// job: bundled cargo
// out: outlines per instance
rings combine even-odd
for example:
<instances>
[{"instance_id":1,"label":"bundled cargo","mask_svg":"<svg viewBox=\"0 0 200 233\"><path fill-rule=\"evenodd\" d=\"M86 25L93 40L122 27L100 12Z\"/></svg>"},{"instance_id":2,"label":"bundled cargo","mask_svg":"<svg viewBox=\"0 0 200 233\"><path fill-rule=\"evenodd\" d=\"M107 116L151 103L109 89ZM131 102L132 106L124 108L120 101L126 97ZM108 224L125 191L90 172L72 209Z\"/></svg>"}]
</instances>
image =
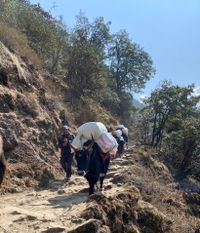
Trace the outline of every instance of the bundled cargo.
<instances>
[{"instance_id":1,"label":"bundled cargo","mask_svg":"<svg viewBox=\"0 0 200 233\"><path fill-rule=\"evenodd\" d=\"M103 133L102 133L100 137L95 141L101 149L103 153L111 152L109 153L115 155L117 151L118 144L116 140L111 134L112 133L105 132Z\"/></svg>"},{"instance_id":2,"label":"bundled cargo","mask_svg":"<svg viewBox=\"0 0 200 233\"><path fill-rule=\"evenodd\" d=\"M115 130L113 133L113 134L116 138L120 138L122 135L122 131L118 129L119 130Z\"/></svg>"},{"instance_id":3,"label":"bundled cargo","mask_svg":"<svg viewBox=\"0 0 200 233\"><path fill-rule=\"evenodd\" d=\"M128 127L127 129L126 127L122 129L122 133L125 134L128 138Z\"/></svg>"},{"instance_id":4,"label":"bundled cargo","mask_svg":"<svg viewBox=\"0 0 200 233\"><path fill-rule=\"evenodd\" d=\"M116 130L121 130L123 134L125 134L127 138L128 136L128 128L127 128L123 125L118 125L114 128L116 128Z\"/></svg>"},{"instance_id":5,"label":"bundled cargo","mask_svg":"<svg viewBox=\"0 0 200 233\"><path fill-rule=\"evenodd\" d=\"M124 127L125 129L125 126L121 124L122 125L118 125L115 127L117 131L118 130L120 129L121 131Z\"/></svg>"},{"instance_id":6,"label":"bundled cargo","mask_svg":"<svg viewBox=\"0 0 200 233\"><path fill-rule=\"evenodd\" d=\"M108 133L106 128L105 125L99 122L89 122L80 126L77 131L77 135L74 139L72 143L72 146L76 149L80 150L83 149L83 144L89 140L93 140L98 144L104 154L105 153L112 151L113 155L115 152L115 147L117 151L117 147L118 145L116 139L109 133Z\"/></svg>"},{"instance_id":7,"label":"bundled cargo","mask_svg":"<svg viewBox=\"0 0 200 233\"><path fill-rule=\"evenodd\" d=\"M73 139L72 146L76 149L81 149L83 148L83 144L89 140L96 140L100 137L103 132L107 132L105 125L100 122L89 122L80 126L77 130L77 135L74 140Z\"/></svg>"}]
</instances>

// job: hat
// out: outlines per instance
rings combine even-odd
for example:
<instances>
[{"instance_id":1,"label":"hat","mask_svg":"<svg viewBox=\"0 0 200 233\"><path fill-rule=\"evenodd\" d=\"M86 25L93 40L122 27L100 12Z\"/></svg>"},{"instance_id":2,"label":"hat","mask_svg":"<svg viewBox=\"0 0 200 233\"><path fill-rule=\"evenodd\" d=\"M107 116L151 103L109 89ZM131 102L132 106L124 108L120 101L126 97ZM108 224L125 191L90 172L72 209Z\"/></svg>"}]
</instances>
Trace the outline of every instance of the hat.
<instances>
[{"instance_id":1,"label":"hat","mask_svg":"<svg viewBox=\"0 0 200 233\"><path fill-rule=\"evenodd\" d=\"M65 129L69 129L69 126L65 125L62 127Z\"/></svg>"}]
</instances>

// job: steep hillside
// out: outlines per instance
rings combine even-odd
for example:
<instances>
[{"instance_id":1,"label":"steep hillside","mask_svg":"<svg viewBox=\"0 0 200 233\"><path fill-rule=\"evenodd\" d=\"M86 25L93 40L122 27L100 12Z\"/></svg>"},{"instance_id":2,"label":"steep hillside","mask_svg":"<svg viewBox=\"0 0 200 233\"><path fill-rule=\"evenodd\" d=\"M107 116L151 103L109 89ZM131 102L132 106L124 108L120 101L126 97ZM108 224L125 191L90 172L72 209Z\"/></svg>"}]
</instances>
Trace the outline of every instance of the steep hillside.
<instances>
[{"instance_id":1,"label":"steep hillside","mask_svg":"<svg viewBox=\"0 0 200 233\"><path fill-rule=\"evenodd\" d=\"M44 71L39 70L26 58L21 56L12 50L10 50L0 43L0 133L3 137L5 153L6 158L8 162L8 172L6 178L0 192L6 191L15 192L27 187L48 185L49 178L54 178L63 173L59 163L59 154L57 146L57 139L59 135L62 124L69 124L74 131L76 125L89 121L101 121L105 123L116 124L117 122L110 114L97 103L89 99L82 100L81 104L73 103L73 97L64 81L48 74Z\"/></svg>"},{"instance_id":2,"label":"steep hillside","mask_svg":"<svg viewBox=\"0 0 200 233\"><path fill-rule=\"evenodd\" d=\"M65 92L67 91L67 87L60 81L53 77L51 77L46 74L41 75L27 59L19 56L7 49L4 45L0 43L0 132L3 136L6 155L9 165L7 177L3 187L7 188L11 191L16 190L16 186L31 186L36 185L39 181L41 186L46 177L53 177L59 173L60 169L58 165L57 144L57 136L62 123L68 123L73 124L73 117L70 116L69 110L69 106L63 101ZM55 96L54 89L60 94Z\"/></svg>"}]
</instances>

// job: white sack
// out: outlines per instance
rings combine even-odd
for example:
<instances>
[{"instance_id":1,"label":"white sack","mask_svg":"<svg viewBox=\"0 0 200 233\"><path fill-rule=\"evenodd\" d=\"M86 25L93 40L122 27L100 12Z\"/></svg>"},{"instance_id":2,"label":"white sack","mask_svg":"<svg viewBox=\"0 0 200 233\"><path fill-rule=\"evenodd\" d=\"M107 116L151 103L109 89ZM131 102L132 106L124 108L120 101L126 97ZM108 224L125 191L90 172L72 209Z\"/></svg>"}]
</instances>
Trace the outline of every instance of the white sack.
<instances>
[{"instance_id":1,"label":"white sack","mask_svg":"<svg viewBox=\"0 0 200 233\"><path fill-rule=\"evenodd\" d=\"M116 130L113 132L114 136L117 136L115 137L120 138L122 135L122 131L120 130Z\"/></svg>"},{"instance_id":2,"label":"white sack","mask_svg":"<svg viewBox=\"0 0 200 233\"><path fill-rule=\"evenodd\" d=\"M115 149L115 147L117 151L118 144L116 140L111 134L112 133L105 132L103 133L102 133L100 137L96 140L95 141L101 149L103 153L106 153L111 151Z\"/></svg>"},{"instance_id":3,"label":"white sack","mask_svg":"<svg viewBox=\"0 0 200 233\"><path fill-rule=\"evenodd\" d=\"M116 128L116 130L122 129L126 127L123 125L118 125L114 128Z\"/></svg>"},{"instance_id":4,"label":"white sack","mask_svg":"<svg viewBox=\"0 0 200 233\"><path fill-rule=\"evenodd\" d=\"M89 122L80 126L77 130L77 135L72 142L72 146L76 149L82 149L85 142L89 140L93 140L95 141L100 137L102 133L107 132L107 130L105 126L100 122Z\"/></svg>"},{"instance_id":5,"label":"white sack","mask_svg":"<svg viewBox=\"0 0 200 233\"><path fill-rule=\"evenodd\" d=\"M128 138L128 127L127 129L126 127L122 129L122 131Z\"/></svg>"}]
</instances>

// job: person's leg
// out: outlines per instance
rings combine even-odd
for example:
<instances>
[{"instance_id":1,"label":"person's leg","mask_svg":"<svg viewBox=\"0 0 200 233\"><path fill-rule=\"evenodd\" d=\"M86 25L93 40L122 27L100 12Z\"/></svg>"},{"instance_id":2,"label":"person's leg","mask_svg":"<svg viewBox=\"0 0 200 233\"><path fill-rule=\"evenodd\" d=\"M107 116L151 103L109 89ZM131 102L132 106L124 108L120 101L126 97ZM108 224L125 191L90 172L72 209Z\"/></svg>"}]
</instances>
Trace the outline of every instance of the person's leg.
<instances>
[{"instance_id":1,"label":"person's leg","mask_svg":"<svg viewBox=\"0 0 200 233\"><path fill-rule=\"evenodd\" d=\"M72 164L73 158L71 154L67 156L66 163L66 170L67 178L70 178L72 174Z\"/></svg>"},{"instance_id":2,"label":"person's leg","mask_svg":"<svg viewBox=\"0 0 200 233\"><path fill-rule=\"evenodd\" d=\"M124 150L124 142L122 141L119 142L118 151L119 155L122 155Z\"/></svg>"},{"instance_id":3,"label":"person's leg","mask_svg":"<svg viewBox=\"0 0 200 233\"><path fill-rule=\"evenodd\" d=\"M66 178L67 176L67 171L66 160L65 156L61 156L60 163L62 167L66 174Z\"/></svg>"}]
</instances>

